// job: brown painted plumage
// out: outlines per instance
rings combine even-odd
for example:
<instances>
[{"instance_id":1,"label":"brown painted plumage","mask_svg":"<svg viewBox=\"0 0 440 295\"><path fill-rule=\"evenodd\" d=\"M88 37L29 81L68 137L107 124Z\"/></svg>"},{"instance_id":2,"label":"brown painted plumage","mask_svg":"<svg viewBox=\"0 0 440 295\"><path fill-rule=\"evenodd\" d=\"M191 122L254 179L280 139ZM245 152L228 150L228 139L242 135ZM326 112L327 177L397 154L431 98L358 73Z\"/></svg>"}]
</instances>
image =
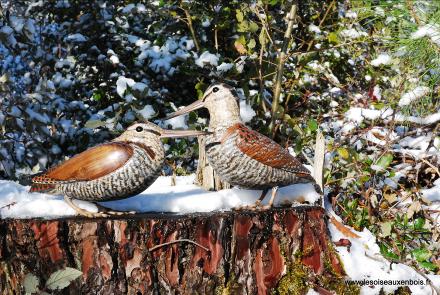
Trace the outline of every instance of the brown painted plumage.
<instances>
[{"instance_id":1,"label":"brown painted plumage","mask_svg":"<svg viewBox=\"0 0 440 295\"><path fill-rule=\"evenodd\" d=\"M206 154L209 162L221 179L231 184L246 188L264 190L257 204L263 199L268 189L298 183L315 183L311 173L293 156L285 149L269 138L250 129L244 125L241 119L238 98L235 92L230 86L223 84L214 84L208 88L201 99L169 115L166 120L203 107L208 109L210 116L209 128L212 133L206 137ZM269 204L271 205L277 190L274 188Z\"/></svg>"},{"instance_id":2,"label":"brown painted plumage","mask_svg":"<svg viewBox=\"0 0 440 295\"><path fill-rule=\"evenodd\" d=\"M58 182L73 181L83 181L96 179L112 172L124 165L130 158L133 154L133 149L129 144L118 142L113 142L99 145L89 149L75 156L61 164L53 168L41 175L35 177L31 180L37 184L50 184ZM31 191L39 191L38 186L32 186ZM42 190L44 190L44 186L42 186Z\"/></svg>"},{"instance_id":3,"label":"brown painted plumage","mask_svg":"<svg viewBox=\"0 0 440 295\"><path fill-rule=\"evenodd\" d=\"M241 123L236 123L228 128L223 136L222 142L226 141L231 136L238 134L236 143L241 152L242 152L251 158L270 167L282 169L290 172L294 172L299 175L310 175L310 172L294 157L285 149L269 138L257 132L250 129Z\"/></svg>"}]
</instances>

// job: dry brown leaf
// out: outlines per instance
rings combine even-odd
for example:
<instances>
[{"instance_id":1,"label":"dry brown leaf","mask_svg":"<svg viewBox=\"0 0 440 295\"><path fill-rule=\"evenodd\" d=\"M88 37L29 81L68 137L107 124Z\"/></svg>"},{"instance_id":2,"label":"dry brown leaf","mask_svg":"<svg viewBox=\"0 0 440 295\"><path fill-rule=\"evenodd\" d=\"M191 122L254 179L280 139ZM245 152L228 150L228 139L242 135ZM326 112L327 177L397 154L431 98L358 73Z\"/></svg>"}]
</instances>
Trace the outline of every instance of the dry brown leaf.
<instances>
[{"instance_id":1,"label":"dry brown leaf","mask_svg":"<svg viewBox=\"0 0 440 295\"><path fill-rule=\"evenodd\" d=\"M354 238L360 238L360 236L359 236L353 232L347 227L337 220L336 219L334 216L330 216L330 221L341 233L347 237Z\"/></svg>"},{"instance_id":2,"label":"dry brown leaf","mask_svg":"<svg viewBox=\"0 0 440 295\"><path fill-rule=\"evenodd\" d=\"M247 51L244 45L237 40L237 41L234 42L234 46L237 51L241 54L246 54Z\"/></svg>"}]
</instances>

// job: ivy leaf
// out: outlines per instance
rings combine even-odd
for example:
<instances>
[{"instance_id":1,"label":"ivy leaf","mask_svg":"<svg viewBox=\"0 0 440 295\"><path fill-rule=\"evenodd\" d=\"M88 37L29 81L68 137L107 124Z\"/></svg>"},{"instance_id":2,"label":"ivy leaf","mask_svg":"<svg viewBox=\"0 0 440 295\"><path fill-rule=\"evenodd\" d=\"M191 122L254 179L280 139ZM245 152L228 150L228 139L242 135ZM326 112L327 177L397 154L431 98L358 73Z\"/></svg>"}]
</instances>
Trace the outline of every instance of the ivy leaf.
<instances>
[{"instance_id":1,"label":"ivy leaf","mask_svg":"<svg viewBox=\"0 0 440 295\"><path fill-rule=\"evenodd\" d=\"M28 273L25 277L23 283L25 290L26 294L30 294L38 292L39 288L38 290L39 281L37 277L33 274L32 273Z\"/></svg>"},{"instance_id":2,"label":"ivy leaf","mask_svg":"<svg viewBox=\"0 0 440 295\"><path fill-rule=\"evenodd\" d=\"M249 24L249 28L250 32L254 33L257 32L259 27L258 27L257 23L256 23L252 21Z\"/></svg>"},{"instance_id":3,"label":"ivy leaf","mask_svg":"<svg viewBox=\"0 0 440 295\"><path fill-rule=\"evenodd\" d=\"M339 42L339 40L337 34L334 32L330 32L332 33L329 33L328 37L328 41L331 43L338 44Z\"/></svg>"},{"instance_id":4,"label":"ivy leaf","mask_svg":"<svg viewBox=\"0 0 440 295\"><path fill-rule=\"evenodd\" d=\"M249 49L251 49L255 48L256 44L256 41L254 39L250 39L247 45Z\"/></svg>"},{"instance_id":5,"label":"ivy leaf","mask_svg":"<svg viewBox=\"0 0 440 295\"><path fill-rule=\"evenodd\" d=\"M420 265L427 270L430 271L436 272L438 270L438 266L435 264L431 262L425 261L421 262L419 262Z\"/></svg>"},{"instance_id":6,"label":"ivy leaf","mask_svg":"<svg viewBox=\"0 0 440 295\"><path fill-rule=\"evenodd\" d=\"M236 12L236 17L238 22L243 22L244 16L242 12L242 11L237 9Z\"/></svg>"},{"instance_id":7,"label":"ivy leaf","mask_svg":"<svg viewBox=\"0 0 440 295\"><path fill-rule=\"evenodd\" d=\"M383 155L378 161L376 165L382 167L384 169L386 169L391 163L393 159L393 155L390 153L386 153L388 154Z\"/></svg>"},{"instance_id":8,"label":"ivy leaf","mask_svg":"<svg viewBox=\"0 0 440 295\"><path fill-rule=\"evenodd\" d=\"M310 119L312 120L309 120L307 124L308 128L311 132L316 131L318 129L318 125L316 121L314 119Z\"/></svg>"},{"instance_id":9,"label":"ivy leaf","mask_svg":"<svg viewBox=\"0 0 440 295\"><path fill-rule=\"evenodd\" d=\"M391 251L385 244L381 243L379 245L381 254L387 258L391 259L392 260L396 260L400 257Z\"/></svg>"},{"instance_id":10,"label":"ivy leaf","mask_svg":"<svg viewBox=\"0 0 440 295\"><path fill-rule=\"evenodd\" d=\"M415 219L413 225L414 225L414 229L419 230L423 229L425 223L425 219L420 217L419 217Z\"/></svg>"},{"instance_id":11,"label":"ivy leaf","mask_svg":"<svg viewBox=\"0 0 440 295\"><path fill-rule=\"evenodd\" d=\"M430 251L426 249L415 249L417 250L413 250L412 253L415 259L419 262L428 261L432 255Z\"/></svg>"},{"instance_id":12,"label":"ivy leaf","mask_svg":"<svg viewBox=\"0 0 440 295\"><path fill-rule=\"evenodd\" d=\"M77 278L82 275L82 272L76 269L68 267L64 268L66 269L59 270L51 274L49 278L46 283L46 287L50 289L51 290L62 289L70 285L71 282Z\"/></svg>"},{"instance_id":13,"label":"ivy leaf","mask_svg":"<svg viewBox=\"0 0 440 295\"><path fill-rule=\"evenodd\" d=\"M343 147L339 148L338 147L337 151L340 157L344 159L348 159L349 157L349 153L347 149L345 148L341 148Z\"/></svg>"},{"instance_id":14,"label":"ivy leaf","mask_svg":"<svg viewBox=\"0 0 440 295\"><path fill-rule=\"evenodd\" d=\"M383 237L387 237L387 236L391 235L392 225L392 223L390 222L383 222L381 225L381 229L382 235Z\"/></svg>"}]
</instances>

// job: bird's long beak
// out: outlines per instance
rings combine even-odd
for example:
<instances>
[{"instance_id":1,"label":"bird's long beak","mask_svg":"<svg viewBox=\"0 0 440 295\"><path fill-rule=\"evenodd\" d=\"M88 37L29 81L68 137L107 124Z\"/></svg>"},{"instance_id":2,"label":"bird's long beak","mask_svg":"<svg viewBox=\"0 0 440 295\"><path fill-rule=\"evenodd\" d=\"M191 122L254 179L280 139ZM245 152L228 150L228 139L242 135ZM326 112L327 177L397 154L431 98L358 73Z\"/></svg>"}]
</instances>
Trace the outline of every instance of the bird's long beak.
<instances>
[{"instance_id":1,"label":"bird's long beak","mask_svg":"<svg viewBox=\"0 0 440 295\"><path fill-rule=\"evenodd\" d=\"M170 114L162 120L167 120L173 118L187 113L200 108L204 107L204 102L201 100L197 100L191 104L177 111Z\"/></svg>"},{"instance_id":2,"label":"bird's long beak","mask_svg":"<svg viewBox=\"0 0 440 295\"><path fill-rule=\"evenodd\" d=\"M194 130L176 130L162 129L161 133L160 138L170 138L189 137L194 137L202 135L207 135L211 133L209 132Z\"/></svg>"}]
</instances>

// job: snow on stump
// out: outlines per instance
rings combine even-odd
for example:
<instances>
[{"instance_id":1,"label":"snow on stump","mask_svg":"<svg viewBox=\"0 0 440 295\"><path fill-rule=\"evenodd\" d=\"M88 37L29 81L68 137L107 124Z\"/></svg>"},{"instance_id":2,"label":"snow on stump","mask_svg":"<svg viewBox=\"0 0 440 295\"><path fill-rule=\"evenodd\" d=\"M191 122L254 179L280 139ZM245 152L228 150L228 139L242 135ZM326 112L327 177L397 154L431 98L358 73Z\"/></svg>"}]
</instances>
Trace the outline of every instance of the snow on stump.
<instances>
[{"instance_id":1,"label":"snow on stump","mask_svg":"<svg viewBox=\"0 0 440 295\"><path fill-rule=\"evenodd\" d=\"M78 270L83 274L71 277L69 283L70 294L264 294L275 290L280 294L305 294L310 287L320 292L332 289L338 294L347 288L353 288L344 284L344 270L334 250L327 231L324 209L314 206L300 206L257 212L221 212L179 215L169 214L141 214L125 219L87 219L75 217L52 220L10 219L0 220L0 288L3 292L20 294L25 291L24 283L30 281L40 290L49 290L47 281L55 271L69 268ZM181 242L162 245L178 239L188 239Z\"/></svg>"}]
</instances>

